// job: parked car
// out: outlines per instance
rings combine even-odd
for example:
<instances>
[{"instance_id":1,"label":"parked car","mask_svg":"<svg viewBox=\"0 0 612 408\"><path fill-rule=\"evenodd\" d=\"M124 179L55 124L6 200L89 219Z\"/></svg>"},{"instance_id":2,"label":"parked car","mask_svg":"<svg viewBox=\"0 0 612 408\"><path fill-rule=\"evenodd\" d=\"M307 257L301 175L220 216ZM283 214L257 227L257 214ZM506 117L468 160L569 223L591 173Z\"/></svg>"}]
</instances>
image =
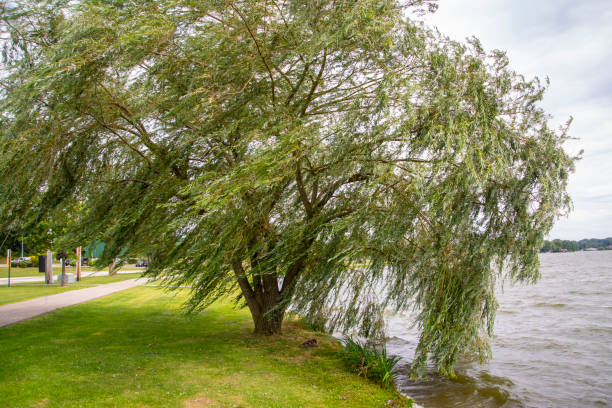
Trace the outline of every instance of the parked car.
<instances>
[{"instance_id":1,"label":"parked car","mask_svg":"<svg viewBox=\"0 0 612 408\"><path fill-rule=\"evenodd\" d=\"M32 265L31 258L29 257L21 257L17 258L11 259L11 265L15 267L31 267Z\"/></svg>"},{"instance_id":2,"label":"parked car","mask_svg":"<svg viewBox=\"0 0 612 408\"><path fill-rule=\"evenodd\" d=\"M70 266L73 261L72 262L72 258L69 258L65 260L65 264L66 266Z\"/></svg>"},{"instance_id":3,"label":"parked car","mask_svg":"<svg viewBox=\"0 0 612 408\"><path fill-rule=\"evenodd\" d=\"M135 265L137 267L148 267L148 261L143 260L139 260Z\"/></svg>"},{"instance_id":4,"label":"parked car","mask_svg":"<svg viewBox=\"0 0 612 408\"><path fill-rule=\"evenodd\" d=\"M83 257L85 258L81 258L81 265L84 266L89 264L89 261L87 257Z\"/></svg>"}]
</instances>

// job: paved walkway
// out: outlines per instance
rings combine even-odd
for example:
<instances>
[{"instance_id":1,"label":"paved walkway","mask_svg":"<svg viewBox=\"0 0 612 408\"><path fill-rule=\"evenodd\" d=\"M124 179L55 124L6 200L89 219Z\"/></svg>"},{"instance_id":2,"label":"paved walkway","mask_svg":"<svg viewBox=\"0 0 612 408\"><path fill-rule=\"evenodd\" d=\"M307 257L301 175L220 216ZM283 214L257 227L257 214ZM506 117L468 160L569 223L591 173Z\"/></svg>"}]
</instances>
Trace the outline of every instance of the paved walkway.
<instances>
[{"instance_id":1,"label":"paved walkway","mask_svg":"<svg viewBox=\"0 0 612 408\"><path fill-rule=\"evenodd\" d=\"M40 276L22 277L11 277L11 284L18 283L45 282L45 274L41 272ZM81 278L88 277L108 276L108 271L101 271L97 272L81 272ZM133 269L128 270L121 270L116 273L118 274L125 274L140 273L144 272L144 269ZM0 278L0 286L8 284L8 278ZM61 276L61 268L58 273L55 269L53 275L54 283L56 280L58 275ZM75 274L74 270L66 273Z\"/></svg>"},{"instance_id":2,"label":"paved walkway","mask_svg":"<svg viewBox=\"0 0 612 408\"><path fill-rule=\"evenodd\" d=\"M57 309L82 303L123 290L147 283L147 279L142 278L138 278L77 290L73 290L57 294L0 306L0 327L6 326L20 321L29 319L33 317L45 314Z\"/></svg>"}]
</instances>

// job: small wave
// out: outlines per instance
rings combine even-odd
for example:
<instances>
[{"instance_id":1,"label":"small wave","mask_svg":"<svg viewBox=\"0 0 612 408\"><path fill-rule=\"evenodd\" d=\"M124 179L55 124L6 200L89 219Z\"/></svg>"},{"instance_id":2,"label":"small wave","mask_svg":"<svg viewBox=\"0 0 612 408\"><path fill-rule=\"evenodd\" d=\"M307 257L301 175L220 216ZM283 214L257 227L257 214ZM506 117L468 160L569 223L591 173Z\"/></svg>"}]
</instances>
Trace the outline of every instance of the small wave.
<instances>
[{"instance_id":1,"label":"small wave","mask_svg":"<svg viewBox=\"0 0 612 408\"><path fill-rule=\"evenodd\" d=\"M523 407L521 403L510 396L509 390L515 385L509 379L492 375L484 371L471 374L457 373L457 377L452 380L432 374L428 381L413 381L406 377L402 377L399 382L400 390L415 399L422 407L453 407L457 408L470 407L494 408L501 407Z\"/></svg>"},{"instance_id":2,"label":"small wave","mask_svg":"<svg viewBox=\"0 0 612 408\"><path fill-rule=\"evenodd\" d=\"M559 308L566 307L569 305L562 303L554 303L540 302L533 305L536 307L540 307Z\"/></svg>"}]
</instances>

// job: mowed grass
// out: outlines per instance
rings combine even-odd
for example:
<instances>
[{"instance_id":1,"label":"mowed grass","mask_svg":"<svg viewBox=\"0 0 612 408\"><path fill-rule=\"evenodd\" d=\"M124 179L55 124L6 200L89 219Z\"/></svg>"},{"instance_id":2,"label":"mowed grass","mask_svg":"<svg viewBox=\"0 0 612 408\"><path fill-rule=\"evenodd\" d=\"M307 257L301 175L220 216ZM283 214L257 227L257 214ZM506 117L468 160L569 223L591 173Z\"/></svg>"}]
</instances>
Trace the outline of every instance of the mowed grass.
<instances>
[{"instance_id":1,"label":"mowed grass","mask_svg":"<svg viewBox=\"0 0 612 408\"><path fill-rule=\"evenodd\" d=\"M11 267L11 278L18 277L44 276L44 273L38 272L38 267L28 267L24 268L16 267ZM8 267L0 267L0 278L8 278ZM61 268L59 268L59 269L61 273Z\"/></svg>"},{"instance_id":2,"label":"mowed grass","mask_svg":"<svg viewBox=\"0 0 612 408\"><path fill-rule=\"evenodd\" d=\"M266 337L253 335L250 316L246 310L235 311L229 303L218 302L200 314L190 317L183 315L179 309L186 298L184 294L174 295L155 287L139 287L120 292L85 304L59 310L44 316L0 329L0 393L3 407L307 407L383 407L389 401L397 398L394 392L357 376L349 370L340 355L340 344L326 336L317 335L320 345L314 348L302 348L299 344L315 336L295 322L286 323L283 335Z\"/></svg>"},{"instance_id":3,"label":"mowed grass","mask_svg":"<svg viewBox=\"0 0 612 408\"><path fill-rule=\"evenodd\" d=\"M83 277L81 281L69 284L63 288L58 282L51 285L47 285L41 282L23 283L12 283L10 288L6 285L0 286L0 305L22 301L44 296L47 296L72 290L81 289L101 284L104 284L141 277L140 273L124 274L112 276L90 277Z\"/></svg>"},{"instance_id":4,"label":"mowed grass","mask_svg":"<svg viewBox=\"0 0 612 408\"><path fill-rule=\"evenodd\" d=\"M28 267L24 268L16 267L11 267L11 277L30 277L37 276L44 277L45 274L38 271L38 267ZM81 271L82 275L92 272L107 272L109 268L104 268L99 270L93 267L86 266L82 266ZM8 268L3 266L4 267L0 267L0 278L8 278ZM76 274L76 268L73 264L69 266L66 266L66 273L71 273ZM61 266L53 266L53 272L54 276L61 274ZM123 268L119 268L118 270L135 269L142 269L144 272L144 268L137 268L129 266L124 266Z\"/></svg>"}]
</instances>

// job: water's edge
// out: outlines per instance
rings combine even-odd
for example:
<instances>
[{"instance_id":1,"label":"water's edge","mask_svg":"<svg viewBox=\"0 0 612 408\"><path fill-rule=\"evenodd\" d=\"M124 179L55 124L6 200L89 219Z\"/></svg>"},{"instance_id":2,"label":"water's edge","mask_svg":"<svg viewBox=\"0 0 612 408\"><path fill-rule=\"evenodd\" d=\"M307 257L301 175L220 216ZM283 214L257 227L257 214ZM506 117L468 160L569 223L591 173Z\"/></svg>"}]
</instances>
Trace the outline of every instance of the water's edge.
<instances>
[{"instance_id":1,"label":"water's edge","mask_svg":"<svg viewBox=\"0 0 612 408\"><path fill-rule=\"evenodd\" d=\"M431 374L428 381L413 382L407 375L416 344L416 332L410 328L411 316L407 314L390 314L386 316L390 337L387 343L389 353L402 357L398 379L398 390L425 408L477 407L490 408L594 407L607 407L612 405L612 251L540 254L542 279L535 285L506 287L498 295L500 306L496 320L495 337L492 342L493 360L482 365L476 362L462 361L457 366L458 379L450 380Z\"/></svg>"}]
</instances>

